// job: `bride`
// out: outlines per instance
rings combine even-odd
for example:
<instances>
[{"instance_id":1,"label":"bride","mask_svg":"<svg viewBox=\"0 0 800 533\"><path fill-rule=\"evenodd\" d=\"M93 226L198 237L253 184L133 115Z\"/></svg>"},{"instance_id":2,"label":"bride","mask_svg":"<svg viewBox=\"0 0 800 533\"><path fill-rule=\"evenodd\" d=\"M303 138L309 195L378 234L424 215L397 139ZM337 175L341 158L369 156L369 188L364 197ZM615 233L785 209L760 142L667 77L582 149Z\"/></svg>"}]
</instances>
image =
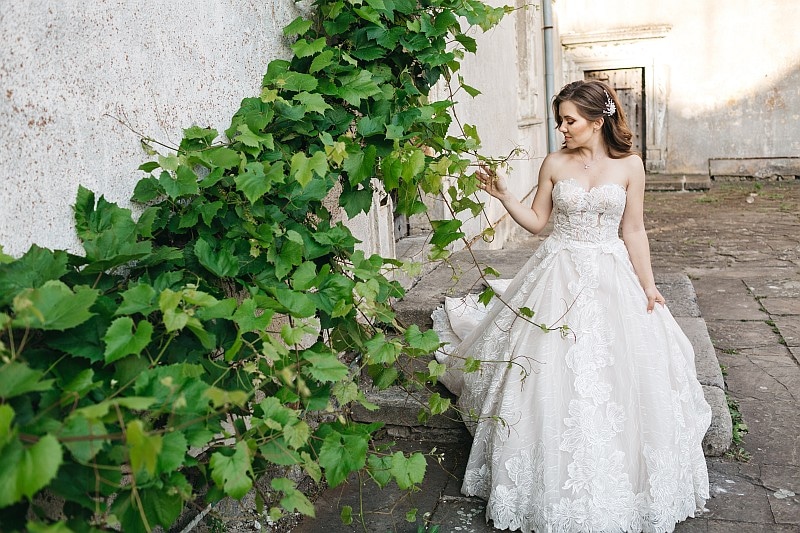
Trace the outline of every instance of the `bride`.
<instances>
[{"instance_id":1,"label":"bride","mask_svg":"<svg viewBox=\"0 0 800 533\"><path fill-rule=\"evenodd\" d=\"M692 346L671 315L654 282L643 218L644 172L642 161L631 149L631 134L613 89L599 81L576 81L565 86L552 102L559 130L564 136L563 149L546 157L541 167L536 195L530 208L510 195L504 178L483 166L477 173L483 191L500 200L515 221L534 235L554 216L553 232L487 309L471 298L449 300L434 313L434 325L443 340L452 341L436 356L449 367L441 381L459 397L459 406L474 437L461 492L487 500L486 517L496 528L529 532L672 532L676 523L692 516L708 497L708 478L701 442L712 417L696 375Z\"/></svg>"}]
</instances>

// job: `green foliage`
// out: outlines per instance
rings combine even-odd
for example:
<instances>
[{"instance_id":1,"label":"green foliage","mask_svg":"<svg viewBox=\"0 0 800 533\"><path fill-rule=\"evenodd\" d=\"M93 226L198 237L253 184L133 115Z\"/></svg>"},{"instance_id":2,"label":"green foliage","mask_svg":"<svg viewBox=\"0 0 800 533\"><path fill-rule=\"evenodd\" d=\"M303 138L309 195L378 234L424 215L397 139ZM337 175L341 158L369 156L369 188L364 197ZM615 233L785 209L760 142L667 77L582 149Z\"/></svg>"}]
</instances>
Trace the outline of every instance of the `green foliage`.
<instances>
[{"instance_id":1,"label":"green foliage","mask_svg":"<svg viewBox=\"0 0 800 533\"><path fill-rule=\"evenodd\" d=\"M134 189L133 200L144 205L140 217L81 187L75 203L75 226L85 252L83 257L33 247L17 260L0 252L0 518L7 530L85 531L113 528L138 532L169 526L200 491L210 503L224 496L242 498L260 475L278 466L297 466L313 479L335 486L363 468L380 487L392 482L411 491L425 477L425 458L372 446L382 424L360 424L346 418L348 403L357 402L371 409L359 387L363 375L372 376L378 388L414 380L396 365L398 358L425 356L440 345L435 333L399 325L390 306L404 291L391 275L392 269L413 267L356 250L357 240L328 207L332 198L351 217L370 209L376 180L395 198L398 212L410 215L426 211L419 193L438 193L446 178L458 184L447 193L455 212L480 210L469 165L480 145L474 127L452 134L451 100L430 101L430 88L441 80L452 82L464 52L475 52L475 42L462 24L489 29L508 9L490 7L477 0L436 0L422 4L401 0L318 0L313 20L296 19L283 32L294 40L291 59L270 62L258 97L245 98L223 135L211 128L189 127L175 152L157 154L146 140L142 144L154 159L140 166L144 175ZM313 516L313 506L288 477L271 480L277 506L269 515L296 511ZM444 257L451 242L463 237L460 220L433 221L433 257ZM32 500L45 488L65 502L63 520L52 523ZM427 408L432 415L446 411L450 401L434 394ZM423 381L437 378L445 369L434 361ZM352 509L342 509L342 520L352 522ZM478 94L477 89L461 84L466 94ZM338 417L322 416L337 409Z\"/></svg>"},{"instance_id":2,"label":"green foliage","mask_svg":"<svg viewBox=\"0 0 800 533\"><path fill-rule=\"evenodd\" d=\"M732 423L732 445L725 455L742 462L748 462L752 456L744 447L744 436L748 433L749 429L743 418L740 410L738 401L726 393L726 399L728 408L731 415Z\"/></svg>"}]
</instances>

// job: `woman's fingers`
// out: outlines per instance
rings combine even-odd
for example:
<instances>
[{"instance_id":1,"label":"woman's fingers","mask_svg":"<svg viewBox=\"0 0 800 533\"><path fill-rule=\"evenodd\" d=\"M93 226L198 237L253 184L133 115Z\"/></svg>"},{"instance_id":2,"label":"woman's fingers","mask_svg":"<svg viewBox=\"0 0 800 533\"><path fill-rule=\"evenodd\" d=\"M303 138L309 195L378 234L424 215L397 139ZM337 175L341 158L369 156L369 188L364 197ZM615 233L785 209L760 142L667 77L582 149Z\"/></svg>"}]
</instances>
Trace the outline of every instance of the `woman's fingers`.
<instances>
[{"instance_id":1,"label":"woman's fingers","mask_svg":"<svg viewBox=\"0 0 800 533\"><path fill-rule=\"evenodd\" d=\"M484 190L488 190L493 188L497 180L497 174L489 168L484 164L480 164L478 169L475 174L480 182L480 188Z\"/></svg>"},{"instance_id":2,"label":"woman's fingers","mask_svg":"<svg viewBox=\"0 0 800 533\"><path fill-rule=\"evenodd\" d=\"M647 312L651 313L655 307L655 304L660 304L658 305L665 306L665 301L664 297L657 290L655 293L648 292L646 294L648 301L647 308Z\"/></svg>"}]
</instances>

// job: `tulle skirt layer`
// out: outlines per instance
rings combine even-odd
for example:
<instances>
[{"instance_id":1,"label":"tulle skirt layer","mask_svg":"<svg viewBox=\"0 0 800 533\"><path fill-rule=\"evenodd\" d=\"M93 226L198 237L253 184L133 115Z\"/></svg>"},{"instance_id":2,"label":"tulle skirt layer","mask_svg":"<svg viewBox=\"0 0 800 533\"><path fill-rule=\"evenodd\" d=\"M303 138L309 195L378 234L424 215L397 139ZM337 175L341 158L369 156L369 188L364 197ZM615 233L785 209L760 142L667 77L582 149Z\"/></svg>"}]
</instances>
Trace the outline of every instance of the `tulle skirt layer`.
<instances>
[{"instance_id":1,"label":"tulle skirt layer","mask_svg":"<svg viewBox=\"0 0 800 533\"><path fill-rule=\"evenodd\" d=\"M496 285L498 296L486 309L473 297L450 299L434 313L434 326L450 344L440 356L449 369L441 381L459 397L458 403L474 439L461 491L487 499L487 516L497 528L542 533L552 532L673 531L675 524L696 512L708 497L708 477L701 444L712 414L697 380L692 346L665 306L646 313L646 299L620 239L600 244L567 243L549 237L513 280Z\"/></svg>"}]
</instances>

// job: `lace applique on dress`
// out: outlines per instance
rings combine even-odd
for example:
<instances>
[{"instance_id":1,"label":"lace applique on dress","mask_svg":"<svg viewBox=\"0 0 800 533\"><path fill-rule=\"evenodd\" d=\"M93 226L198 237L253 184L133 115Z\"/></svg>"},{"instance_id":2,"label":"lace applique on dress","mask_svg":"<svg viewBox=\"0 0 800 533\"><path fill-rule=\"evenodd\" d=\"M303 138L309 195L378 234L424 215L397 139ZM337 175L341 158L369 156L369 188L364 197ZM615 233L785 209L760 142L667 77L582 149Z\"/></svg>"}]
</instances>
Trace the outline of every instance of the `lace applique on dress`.
<instances>
[{"instance_id":1,"label":"lace applique on dress","mask_svg":"<svg viewBox=\"0 0 800 533\"><path fill-rule=\"evenodd\" d=\"M452 341L445 384L459 395L459 403L474 439L461 492L487 499L487 517L498 529L545 532L626 531L669 532L708 498L708 480L701 442L712 416L696 377L692 347L667 309L658 306L652 314L646 313L646 300L618 232L626 198L625 188L611 183L586 191L572 179L557 183L553 191L553 231L502 294L508 305L496 302L480 309L460 340L449 326L465 319L464 314L438 309L434 314L434 326L443 338ZM520 306L533 310L536 322L569 327L569 335L543 331L516 316ZM467 356L480 361L479 371L465 374L461 371Z\"/></svg>"}]
</instances>

